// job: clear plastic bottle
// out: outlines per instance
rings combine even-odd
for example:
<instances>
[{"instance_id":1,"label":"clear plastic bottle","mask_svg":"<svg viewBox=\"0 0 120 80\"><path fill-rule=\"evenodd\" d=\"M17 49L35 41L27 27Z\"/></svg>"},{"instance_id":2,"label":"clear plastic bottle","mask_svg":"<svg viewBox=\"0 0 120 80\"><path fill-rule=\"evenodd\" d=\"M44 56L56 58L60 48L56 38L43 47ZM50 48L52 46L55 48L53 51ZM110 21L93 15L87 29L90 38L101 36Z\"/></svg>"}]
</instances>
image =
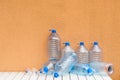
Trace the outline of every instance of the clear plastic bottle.
<instances>
[{"instance_id":1,"label":"clear plastic bottle","mask_svg":"<svg viewBox=\"0 0 120 80\"><path fill-rule=\"evenodd\" d=\"M88 66L90 65L87 64L76 64L72 69L71 73L74 73L80 75L92 75L94 72L92 68Z\"/></svg>"},{"instance_id":2,"label":"clear plastic bottle","mask_svg":"<svg viewBox=\"0 0 120 80\"><path fill-rule=\"evenodd\" d=\"M43 69L43 73L48 74L53 74L53 73L55 69L56 60L52 60L54 61L49 61L48 63L44 64Z\"/></svg>"},{"instance_id":3,"label":"clear plastic bottle","mask_svg":"<svg viewBox=\"0 0 120 80\"><path fill-rule=\"evenodd\" d=\"M91 50L90 51L90 62L101 62L102 60L102 49L99 47L98 42L94 42L94 44Z\"/></svg>"},{"instance_id":4,"label":"clear plastic bottle","mask_svg":"<svg viewBox=\"0 0 120 80\"><path fill-rule=\"evenodd\" d=\"M65 55L60 59L61 60L57 62L55 66L55 70L54 77L56 78L60 75L64 75L65 73L69 73L74 65L78 62L78 58L76 54L77 53L65 53Z\"/></svg>"},{"instance_id":5,"label":"clear plastic bottle","mask_svg":"<svg viewBox=\"0 0 120 80\"><path fill-rule=\"evenodd\" d=\"M114 70L113 68L113 64L109 63L99 62L93 62L88 65L93 68L95 72L95 73L99 73L106 72L108 74L112 74Z\"/></svg>"},{"instance_id":6,"label":"clear plastic bottle","mask_svg":"<svg viewBox=\"0 0 120 80\"><path fill-rule=\"evenodd\" d=\"M61 49L60 42L60 38L55 29L50 30L51 32L51 33L48 38L48 49L49 59L52 60L59 60L59 59L61 55L61 51L60 53Z\"/></svg>"},{"instance_id":7,"label":"clear plastic bottle","mask_svg":"<svg viewBox=\"0 0 120 80\"><path fill-rule=\"evenodd\" d=\"M84 42L80 42L79 45L80 45L77 51L76 52L78 56L78 64L76 64L73 68L71 72L76 73L82 75L88 75L86 74L91 75L92 75L94 71L92 70L94 69L90 68L88 63L89 61L89 53L87 49L84 45Z\"/></svg>"},{"instance_id":8,"label":"clear plastic bottle","mask_svg":"<svg viewBox=\"0 0 120 80\"><path fill-rule=\"evenodd\" d=\"M64 42L65 46L62 50L62 58L66 52L67 53L74 52L73 48L70 46L70 42L65 42L65 44Z\"/></svg>"},{"instance_id":9,"label":"clear plastic bottle","mask_svg":"<svg viewBox=\"0 0 120 80\"><path fill-rule=\"evenodd\" d=\"M89 60L89 53L87 49L84 45L84 42L80 42L80 45L77 51L76 52L78 56L78 57L79 62L78 60L79 64L88 64Z\"/></svg>"}]
</instances>

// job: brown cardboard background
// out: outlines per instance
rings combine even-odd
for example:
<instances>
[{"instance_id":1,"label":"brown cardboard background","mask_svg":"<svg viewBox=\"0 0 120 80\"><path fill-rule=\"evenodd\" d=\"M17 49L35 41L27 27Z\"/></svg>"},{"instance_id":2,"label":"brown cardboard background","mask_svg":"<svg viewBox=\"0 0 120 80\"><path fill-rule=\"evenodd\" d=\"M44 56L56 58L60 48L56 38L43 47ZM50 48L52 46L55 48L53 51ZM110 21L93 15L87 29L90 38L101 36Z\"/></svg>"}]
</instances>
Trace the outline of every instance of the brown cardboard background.
<instances>
[{"instance_id":1,"label":"brown cardboard background","mask_svg":"<svg viewBox=\"0 0 120 80\"><path fill-rule=\"evenodd\" d=\"M30 67L30 68L34 67L39 68L47 61L47 51L46 47L47 43L47 38L49 34L48 30L52 28L56 28L60 35L62 39L62 42L66 41L70 41L72 46L73 46L75 50L79 41L85 41L87 47L89 48L91 44L91 42L95 41L99 41L100 45L103 49L104 53L104 61L113 63L115 68L115 72L112 76L113 80L117 80L120 79L120 26L120 0L0 0L0 71L22 71L26 69L24 68Z\"/></svg>"}]
</instances>

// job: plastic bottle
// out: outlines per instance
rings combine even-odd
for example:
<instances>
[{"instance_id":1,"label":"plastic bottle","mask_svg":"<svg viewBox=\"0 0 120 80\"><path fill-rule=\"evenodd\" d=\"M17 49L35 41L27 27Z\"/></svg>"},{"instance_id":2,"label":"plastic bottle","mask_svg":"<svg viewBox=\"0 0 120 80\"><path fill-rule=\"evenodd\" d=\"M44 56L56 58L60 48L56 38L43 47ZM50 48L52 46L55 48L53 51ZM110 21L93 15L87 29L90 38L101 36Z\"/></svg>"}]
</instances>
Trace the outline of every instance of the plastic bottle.
<instances>
[{"instance_id":1,"label":"plastic bottle","mask_svg":"<svg viewBox=\"0 0 120 80\"><path fill-rule=\"evenodd\" d=\"M76 73L80 75L92 75L94 73L93 69L89 66L88 61L89 63L89 53L87 49L84 45L84 42L80 42L79 45L80 45L77 51L76 52L78 56L78 64L76 64L73 68L71 72L74 73Z\"/></svg>"},{"instance_id":2,"label":"plastic bottle","mask_svg":"<svg viewBox=\"0 0 120 80\"><path fill-rule=\"evenodd\" d=\"M113 68L113 64L109 63L99 62L94 62L89 64L91 68L92 67L94 69L95 73L99 73L106 72L108 74L113 74L113 70L114 72Z\"/></svg>"},{"instance_id":3,"label":"plastic bottle","mask_svg":"<svg viewBox=\"0 0 120 80\"><path fill-rule=\"evenodd\" d=\"M43 73L48 74L53 74L53 73L55 69L56 60L52 61L50 61L43 66Z\"/></svg>"},{"instance_id":4,"label":"plastic bottle","mask_svg":"<svg viewBox=\"0 0 120 80\"><path fill-rule=\"evenodd\" d=\"M80 45L77 51L76 52L78 56L78 60L80 61L77 61L81 64L88 64L89 60L89 53L87 49L84 45L84 42L80 42Z\"/></svg>"},{"instance_id":5,"label":"plastic bottle","mask_svg":"<svg viewBox=\"0 0 120 80\"><path fill-rule=\"evenodd\" d=\"M59 59L61 55L60 56L61 51L60 53L61 49L60 44L60 38L55 29L50 30L51 32L51 33L48 38L48 49L49 59L52 60L59 60Z\"/></svg>"},{"instance_id":6,"label":"plastic bottle","mask_svg":"<svg viewBox=\"0 0 120 80\"><path fill-rule=\"evenodd\" d=\"M76 64L72 69L71 73L74 73L80 75L92 75L94 73L94 69L91 68L91 66L90 68L88 64Z\"/></svg>"},{"instance_id":7,"label":"plastic bottle","mask_svg":"<svg viewBox=\"0 0 120 80\"><path fill-rule=\"evenodd\" d=\"M101 62L102 60L102 49L99 47L98 42L94 42L94 44L91 50L90 51L90 62Z\"/></svg>"},{"instance_id":8,"label":"plastic bottle","mask_svg":"<svg viewBox=\"0 0 120 80\"><path fill-rule=\"evenodd\" d=\"M63 43L65 44L65 46L62 50L62 58L66 52L67 53L74 52L74 51L70 45L70 43L68 42Z\"/></svg>"},{"instance_id":9,"label":"plastic bottle","mask_svg":"<svg viewBox=\"0 0 120 80\"><path fill-rule=\"evenodd\" d=\"M57 62L55 66L55 70L54 77L56 78L60 75L64 75L65 73L69 73L74 65L78 62L78 58L76 54L77 53L71 52L73 53L65 53L65 55L60 59L61 60Z\"/></svg>"}]
</instances>

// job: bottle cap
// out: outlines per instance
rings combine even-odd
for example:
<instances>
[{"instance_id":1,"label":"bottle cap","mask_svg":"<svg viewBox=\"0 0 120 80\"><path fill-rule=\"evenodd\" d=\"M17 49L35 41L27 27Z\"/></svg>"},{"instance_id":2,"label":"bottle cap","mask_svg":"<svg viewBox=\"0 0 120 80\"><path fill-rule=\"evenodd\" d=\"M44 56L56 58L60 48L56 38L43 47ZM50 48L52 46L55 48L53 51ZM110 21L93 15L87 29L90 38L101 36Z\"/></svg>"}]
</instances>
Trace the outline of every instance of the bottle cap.
<instances>
[{"instance_id":1,"label":"bottle cap","mask_svg":"<svg viewBox=\"0 0 120 80\"><path fill-rule=\"evenodd\" d=\"M56 71L54 74L55 79L56 78L60 76L59 75Z\"/></svg>"},{"instance_id":2,"label":"bottle cap","mask_svg":"<svg viewBox=\"0 0 120 80\"><path fill-rule=\"evenodd\" d=\"M54 29L51 30L52 33L56 33L56 30Z\"/></svg>"},{"instance_id":3,"label":"bottle cap","mask_svg":"<svg viewBox=\"0 0 120 80\"><path fill-rule=\"evenodd\" d=\"M94 42L94 45L98 45L98 42Z\"/></svg>"},{"instance_id":4,"label":"bottle cap","mask_svg":"<svg viewBox=\"0 0 120 80\"><path fill-rule=\"evenodd\" d=\"M92 74L93 72L93 71L90 67L87 71L88 74Z\"/></svg>"},{"instance_id":5,"label":"bottle cap","mask_svg":"<svg viewBox=\"0 0 120 80\"><path fill-rule=\"evenodd\" d=\"M70 46L70 43L68 42L63 43L66 45L64 46Z\"/></svg>"},{"instance_id":6,"label":"bottle cap","mask_svg":"<svg viewBox=\"0 0 120 80\"><path fill-rule=\"evenodd\" d=\"M43 70L44 70L45 74L46 73L48 72L48 68L45 66Z\"/></svg>"},{"instance_id":7,"label":"bottle cap","mask_svg":"<svg viewBox=\"0 0 120 80\"><path fill-rule=\"evenodd\" d=\"M84 42L80 42L80 45L84 45Z\"/></svg>"}]
</instances>

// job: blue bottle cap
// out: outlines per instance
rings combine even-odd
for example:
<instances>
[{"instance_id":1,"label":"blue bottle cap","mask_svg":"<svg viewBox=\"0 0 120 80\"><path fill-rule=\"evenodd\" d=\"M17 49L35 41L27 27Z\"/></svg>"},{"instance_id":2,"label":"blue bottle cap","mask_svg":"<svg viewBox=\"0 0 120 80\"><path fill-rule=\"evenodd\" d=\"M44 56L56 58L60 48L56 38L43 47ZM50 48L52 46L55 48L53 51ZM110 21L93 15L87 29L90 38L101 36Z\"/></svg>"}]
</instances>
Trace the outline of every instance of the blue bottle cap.
<instances>
[{"instance_id":1,"label":"blue bottle cap","mask_svg":"<svg viewBox=\"0 0 120 80\"><path fill-rule=\"evenodd\" d=\"M98 42L94 42L94 45L98 45Z\"/></svg>"},{"instance_id":2,"label":"blue bottle cap","mask_svg":"<svg viewBox=\"0 0 120 80\"><path fill-rule=\"evenodd\" d=\"M80 42L80 45L84 45L84 42Z\"/></svg>"},{"instance_id":3,"label":"blue bottle cap","mask_svg":"<svg viewBox=\"0 0 120 80\"><path fill-rule=\"evenodd\" d=\"M54 74L55 79L56 78L60 76L59 75L56 71Z\"/></svg>"},{"instance_id":4,"label":"blue bottle cap","mask_svg":"<svg viewBox=\"0 0 120 80\"><path fill-rule=\"evenodd\" d=\"M56 33L56 30L54 29L51 30L52 33Z\"/></svg>"},{"instance_id":5,"label":"blue bottle cap","mask_svg":"<svg viewBox=\"0 0 120 80\"><path fill-rule=\"evenodd\" d=\"M63 43L66 45L64 46L70 46L70 43L68 42Z\"/></svg>"},{"instance_id":6,"label":"blue bottle cap","mask_svg":"<svg viewBox=\"0 0 120 80\"><path fill-rule=\"evenodd\" d=\"M48 68L45 66L43 70L44 70L45 74L46 73L48 72Z\"/></svg>"},{"instance_id":7,"label":"blue bottle cap","mask_svg":"<svg viewBox=\"0 0 120 80\"><path fill-rule=\"evenodd\" d=\"M93 73L93 71L90 67L87 71L88 75L89 74Z\"/></svg>"}]
</instances>

